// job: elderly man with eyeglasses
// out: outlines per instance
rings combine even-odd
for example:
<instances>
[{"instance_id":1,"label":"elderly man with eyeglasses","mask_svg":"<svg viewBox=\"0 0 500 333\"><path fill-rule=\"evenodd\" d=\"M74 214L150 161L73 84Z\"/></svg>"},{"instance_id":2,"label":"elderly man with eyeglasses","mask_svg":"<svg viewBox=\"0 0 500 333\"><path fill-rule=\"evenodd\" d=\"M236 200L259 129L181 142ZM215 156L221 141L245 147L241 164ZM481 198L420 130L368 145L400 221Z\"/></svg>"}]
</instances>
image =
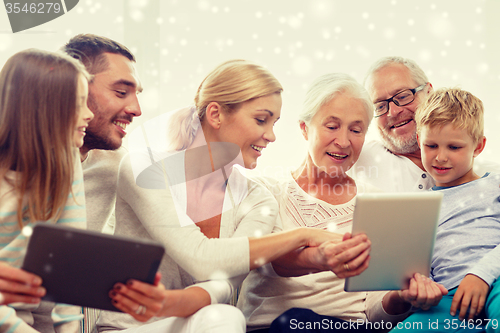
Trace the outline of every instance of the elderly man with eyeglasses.
<instances>
[{"instance_id":1,"label":"elderly man with eyeglasses","mask_svg":"<svg viewBox=\"0 0 500 333\"><path fill-rule=\"evenodd\" d=\"M400 57L384 57L375 62L369 70L365 80L365 85L374 104L375 119L382 141L373 141L365 143L361 154L358 160L348 173L354 178L371 184L386 192L402 192L427 190L435 185L431 176L424 170L421 159L420 149L417 142L416 125L414 119L415 110L421 102L425 100L434 89L423 71L413 60ZM486 172L491 171L500 172L500 166L496 164L483 162L476 160L474 167L476 173L482 175Z\"/></svg>"}]
</instances>

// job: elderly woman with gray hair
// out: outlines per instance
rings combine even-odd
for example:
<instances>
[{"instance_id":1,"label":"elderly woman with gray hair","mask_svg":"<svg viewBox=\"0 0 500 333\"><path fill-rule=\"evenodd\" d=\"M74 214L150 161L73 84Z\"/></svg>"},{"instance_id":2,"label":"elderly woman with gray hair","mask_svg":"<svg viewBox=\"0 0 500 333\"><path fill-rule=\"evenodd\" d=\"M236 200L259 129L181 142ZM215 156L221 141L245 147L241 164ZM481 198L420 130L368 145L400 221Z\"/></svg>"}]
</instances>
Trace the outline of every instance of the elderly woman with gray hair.
<instances>
[{"instance_id":1,"label":"elderly woman with gray hair","mask_svg":"<svg viewBox=\"0 0 500 333\"><path fill-rule=\"evenodd\" d=\"M279 205L279 214L283 230L305 227L328 229L344 235L343 240L349 239L356 193L379 191L367 184L357 183L346 174L359 157L368 127L373 115L373 106L365 89L350 76L343 74L327 74L317 79L307 92L303 111L299 119L302 134L309 144L305 160L284 182L270 179L260 179L275 195ZM318 272L311 267L309 275L302 271L291 277L284 277L279 264L273 263L274 271L267 266L252 271L244 282L238 304L247 319L247 331L270 332L285 332L300 329L304 332L330 332L336 328L349 329L349 320L356 322L383 322L392 324L402 320L408 315L411 305L426 308L436 304L441 298L440 286L421 276L415 276L411 281L409 290L385 292L344 292L344 280L330 272ZM369 331L369 325L355 326L361 331ZM307 323L317 323L321 325L304 325ZM369 259L361 266L368 264Z\"/></svg>"}]
</instances>

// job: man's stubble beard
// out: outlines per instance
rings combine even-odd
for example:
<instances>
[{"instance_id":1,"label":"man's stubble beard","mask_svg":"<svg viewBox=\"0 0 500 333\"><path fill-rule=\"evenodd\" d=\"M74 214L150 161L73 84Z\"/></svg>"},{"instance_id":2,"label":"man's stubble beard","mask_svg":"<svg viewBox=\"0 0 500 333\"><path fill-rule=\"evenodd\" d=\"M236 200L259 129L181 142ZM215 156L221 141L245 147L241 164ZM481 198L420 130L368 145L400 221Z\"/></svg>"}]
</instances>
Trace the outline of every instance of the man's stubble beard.
<instances>
[{"instance_id":1,"label":"man's stubble beard","mask_svg":"<svg viewBox=\"0 0 500 333\"><path fill-rule=\"evenodd\" d=\"M95 125L99 126L98 122L101 122L103 119L98 116L102 114L98 105L93 97L91 93L89 93L88 100L88 106L90 110L94 113L94 118L89 125L86 131L86 134L84 140L84 147L89 150L95 149L108 150L115 150L121 147L121 139L119 144L113 142L107 134L106 130L102 128L95 128L91 125L93 121Z\"/></svg>"},{"instance_id":2,"label":"man's stubble beard","mask_svg":"<svg viewBox=\"0 0 500 333\"><path fill-rule=\"evenodd\" d=\"M395 154L407 154L415 152L419 149L416 132L412 134L412 136L408 138L404 139L396 138L387 134L382 128L378 127L378 129L384 145L388 150Z\"/></svg>"}]
</instances>

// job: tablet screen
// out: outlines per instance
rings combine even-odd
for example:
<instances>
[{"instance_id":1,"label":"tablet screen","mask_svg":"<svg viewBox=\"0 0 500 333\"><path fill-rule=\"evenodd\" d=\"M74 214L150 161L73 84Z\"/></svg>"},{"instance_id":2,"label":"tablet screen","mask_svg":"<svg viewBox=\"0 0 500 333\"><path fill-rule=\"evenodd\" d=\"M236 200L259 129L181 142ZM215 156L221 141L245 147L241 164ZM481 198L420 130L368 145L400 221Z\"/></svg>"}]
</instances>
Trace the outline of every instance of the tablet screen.
<instances>
[{"instance_id":1,"label":"tablet screen","mask_svg":"<svg viewBox=\"0 0 500 333\"><path fill-rule=\"evenodd\" d=\"M442 192L429 192L389 194L385 193L367 193L357 195L353 218L352 234L366 233L371 242L370 261L369 266L364 272L357 276L345 279L345 291L399 290L408 288L410 278L416 273L429 276L430 268L442 197Z\"/></svg>"},{"instance_id":2,"label":"tablet screen","mask_svg":"<svg viewBox=\"0 0 500 333\"><path fill-rule=\"evenodd\" d=\"M120 311L112 305L108 293L118 281L124 283L129 279L135 279L152 284L164 253L164 249L161 244L151 241L108 235L86 230L76 229L43 223L35 224L27 247L27 251L22 268L40 276L47 291L44 300L114 311Z\"/></svg>"}]
</instances>

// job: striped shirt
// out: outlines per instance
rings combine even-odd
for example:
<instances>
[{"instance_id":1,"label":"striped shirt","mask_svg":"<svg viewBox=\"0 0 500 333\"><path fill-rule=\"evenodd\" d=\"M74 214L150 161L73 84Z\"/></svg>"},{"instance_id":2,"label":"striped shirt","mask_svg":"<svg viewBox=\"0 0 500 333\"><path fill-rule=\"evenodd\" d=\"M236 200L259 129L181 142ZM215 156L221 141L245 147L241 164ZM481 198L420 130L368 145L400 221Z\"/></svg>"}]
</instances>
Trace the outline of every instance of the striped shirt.
<instances>
[{"instance_id":1,"label":"striped shirt","mask_svg":"<svg viewBox=\"0 0 500 333\"><path fill-rule=\"evenodd\" d=\"M29 238L29 230L37 221L30 221L28 217L23 218L24 229L20 229L17 219L17 213L18 197L9 182L4 181L0 182L0 260L14 267L21 267ZM54 304L47 306L47 302L33 305L16 303L15 306L0 306L0 333L6 332L10 333L31 332L39 331L41 327L36 325L32 314L36 312L50 311ZM72 191L69 195L65 206L58 220L50 220L42 223L48 223L68 226L82 229L86 228L86 218L83 176L80 160L75 160L74 180L72 186ZM47 315L47 322L52 326L51 330L58 326L57 332L77 332L79 328L78 322L81 318L81 308L73 306L57 305L52 312L52 318ZM10 170L6 175L10 180L15 181L18 173ZM62 324L73 321L74 322L67 325L68 329L61 330ZM23 198L23 205L27 205L27 198ZM46 323L42 323L43 328Z\"/></svg>"}]
</instances>

